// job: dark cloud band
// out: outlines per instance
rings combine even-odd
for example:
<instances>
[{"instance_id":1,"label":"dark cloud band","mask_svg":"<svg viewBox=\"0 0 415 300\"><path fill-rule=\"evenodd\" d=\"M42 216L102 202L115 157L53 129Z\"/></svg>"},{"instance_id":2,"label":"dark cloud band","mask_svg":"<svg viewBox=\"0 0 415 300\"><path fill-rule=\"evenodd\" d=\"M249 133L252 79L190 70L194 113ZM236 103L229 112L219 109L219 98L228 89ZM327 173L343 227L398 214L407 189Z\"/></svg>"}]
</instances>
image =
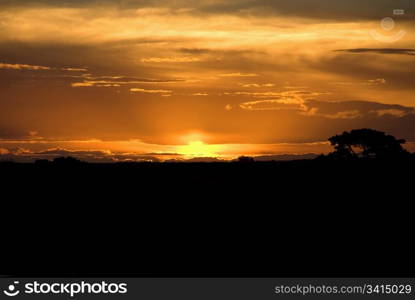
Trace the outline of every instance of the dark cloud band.
<instances>
[{"instance_id":1,"label":"dark cloud band","mask_svg":"<svg viewBox=\"0 0 415 300\"><path fill-rule=\"evenodd\" d=\"M367 53L386 54L393 54L406 55L415 56L415 49L395 48L357 48L353 49L344 49L334 50L337 52L358 53Z\"/></svg>"},{"instance_id":2,"label":"dark cloud band","mask_svg":"<svg viewBox=\"0 0 415 300\"><path fill-rule=\"evenodd\" d=\"M392 15L394 9L398 8L405 10L405 15L400 18L409 19L413 18L413 13L415 6L415 2L411 0L351 0L347 1L313 0L242 0L238 1L224 0L203 0L199 1L181 0L174 1L168 0L59 0L3 0L0 4L3 9L8 7L21 6L81 7L110 5L122 9L131 9L147 7L158 7L169 8L174 11L184 9L188 10L193 14L244 14L266 16L293 16L333 20L358 20L379 19Z\"/></svg>"}]
</instances>

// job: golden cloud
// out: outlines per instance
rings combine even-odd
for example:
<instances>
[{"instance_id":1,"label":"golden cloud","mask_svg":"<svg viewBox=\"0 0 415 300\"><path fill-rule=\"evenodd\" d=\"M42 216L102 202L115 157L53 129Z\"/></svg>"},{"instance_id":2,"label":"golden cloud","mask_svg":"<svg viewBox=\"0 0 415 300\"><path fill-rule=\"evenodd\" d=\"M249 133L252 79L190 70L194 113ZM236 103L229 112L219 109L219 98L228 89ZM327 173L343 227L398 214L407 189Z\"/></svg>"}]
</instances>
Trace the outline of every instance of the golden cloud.
<instances>
[{"instance_id":1,"label":"golden cloud","mask_svg":"<svg viewBox=\"0 0 415 300\"><path fill-rule=\"evenodd\" d=\"M33 65L21 64L16 64L0 63L0 69L5 69L24 70L51 70L51 67Z\"/></svg>"},{"instance_id":2,"label":"golden cloud","mask_svg":"<svg viewBox=\"0 0 415 300\"><path fill-rule=\"evenodd\" d=\"M169 90L155 89L156 90L150 89L135 88L131 88L130 91L133 92L151 93L156 93L154 94L161 93L170 93L173 91Z\"/></svg>"},{"instance_id":3,"label":"golden cloud","mask_svg":"<svg viewBox=\"0 0 415 300\"><path fill-rule=\"evenodd\" d=\"M141 59L141 62L150 63L179 63L196 62L201 61L201 59L196 57L168 57L164 58L158 57L153 57L151 58L147 58Z\"/></svg>"},{"instance_id":4,"label":"golden cloud","mask_svg":"<svg viewBox=\"0 0 415 300\"><path fill-rule=\"evenodd\" d=\"M221 74L218 76L223 77L256 77L260 75L253 73L227 73L225 74Z\"/></svg>"}]
</instances>

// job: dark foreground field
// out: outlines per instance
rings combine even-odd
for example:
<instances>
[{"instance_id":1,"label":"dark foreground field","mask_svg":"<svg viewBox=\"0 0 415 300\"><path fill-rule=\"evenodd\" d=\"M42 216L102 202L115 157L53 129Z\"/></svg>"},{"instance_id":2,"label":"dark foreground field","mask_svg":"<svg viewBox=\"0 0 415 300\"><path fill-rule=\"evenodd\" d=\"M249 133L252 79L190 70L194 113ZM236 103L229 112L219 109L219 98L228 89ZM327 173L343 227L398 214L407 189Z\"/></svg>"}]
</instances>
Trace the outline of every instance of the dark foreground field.
<instances>
[{"instance_id":1,"label":"dark foreground field","mask_svg":"<svg viewBox=\"0 0 415 300\"><path fill-rule=\"evenodd\" d=\"M321 276L380 276L385 275L404 276L415 273L411 247L413 218L414 160L337 160L318 159L306 161L276 162L191 163L132 163L110 164L68 163L40 163L34 164L0 163L3 200L3 216L16 212L26 211L29 217L15 214L10 224L24 223L34 234L36 242L25 245L27 251L48 244L46 251L61 255L57 263L48 264L47 260L39 260L41 267L30 268L32 272L89 273L107 273L188 276L192 275ZM68 267L62 267L69 257L76 257L78 262ZM14 204L14 209L7 208L5 204ZM26 241L31 236L26 234L22 240ZM99 261L97 269L95 258Z\"/></svg>"},{"instance_id":2,"label":"dark foreground field","mask_svg":"<svg viewBox=\"0 0 415 300\"><path fill-rule=\"evenodd\" d=\"M20 192L28 192L40 195L46 195L50 192L56 190L75 197L106 195L110 194L120 200L124 197L136 200L163 194L167 196L179 195L185 198L198 198L208 195L220 198L224 196L250 195L259 200L267 193L267 199L280 199L285 192L293 200L299 197L333 200L348 196L350 201L376 201L380 195L390 197L391 201L403 199L404 192L412 191L415 159L395 160L378 160L374 159L340 160L317 159L310 160L279 162L238 162L216 163L110 163L106 164L75 162L42 162L34 164L12 163L6 162L0 163L0 173L5 187L21 186ZM82 194L76 194L82 190Z\"/></svg>"}]
</instances>

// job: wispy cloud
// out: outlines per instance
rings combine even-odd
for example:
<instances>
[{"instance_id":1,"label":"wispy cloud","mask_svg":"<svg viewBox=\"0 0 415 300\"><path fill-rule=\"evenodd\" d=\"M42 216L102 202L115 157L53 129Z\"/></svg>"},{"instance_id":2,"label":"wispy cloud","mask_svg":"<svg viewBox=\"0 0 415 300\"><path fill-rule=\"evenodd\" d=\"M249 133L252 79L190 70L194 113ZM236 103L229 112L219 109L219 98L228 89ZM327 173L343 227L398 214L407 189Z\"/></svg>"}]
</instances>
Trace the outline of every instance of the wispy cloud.
<instances>
[{"instance_id":1,"label":"wispy cloud","mask_svg":"<svg viewBox=\"0 0 415 300\"><path fill-rule=\"evenodd\" d=\"M271 91L267 92L255 92L243 91L229 92L225 92L224 95L233 95L252 96L258 98L269 97L273 97L281 99L291 99L289 98L303 99L306 97L313 97L322 95L326 95L329 93L327 92L315 92L303 91L299 90L297 91L293 91L275 92Z\"/></svg>"},{"instance_id":2,"label":"wispy cloud","mask_svg":"<svg viewBox=\"0 0 415 300\"><path fill-rule=\"evenodd\" d=\"M361 116L361 112L358 110L350 110L346 111L340 111L334 114L325 114L321 116L323 116L330 119L353 119L357 118Z\"/></svg>"},{"instance_id":3,"label":"wispy cloud","mask_svg":"<svg viewBox=\"0 0 415 300\"><path fill-rule=\"evenodd\" d=\"M303 101L302 100L290 99L291 100L285 99L272 99L270 100L264 100L245 102L241 104L240 105L241 108L245 110L252 110L250 111L259 110L257 111L266 110L300 110L303 105Z\"/></svg>"},{"instance_id":4,"label":"wispy cloud","mask_svg":"<svg viewBox=\"0 0 415 300\"><path fill-rule=\"evenodd\" d=\"M166 84L185 82L185 80L177 79L150 79L140 78L121 76L94 76L90 74L87 74L79 76L74 76L73 78L81 79L81 82L75 82L71 83L71 87L119 87L123 85L142 84L157 84L161 83Z\"/></svg>"},{"instance_id":5,"label":"wispy cloud","mask_svg":"<svg viewBox=\"0 0 415 300\"><path fill-rule=\"evenodd\" d=\"M260 75L253 73L241 73L237 72L239 73L228 73L218 75L221 77L256 77Z\"/></svg>"},{"instance_id":6,"label":"wispy cloud","mask_svg":"<svg viewBox=\"0 0 415 300\"><path fill-rule=\"evenodd\" d=\"M156 94L160 93L164 94L168 94L172 92L171 90L154 89L149 89L135 88L131 88L130 91L133 92L149 93Z\"/></svg>"},{"instance_id":7,"label":"wispy cloud","mask_svg":"<svg viewBox=\"0 0 415 300\"><path fill-rule=\"evenodd\" d=\"M86 68L82 68L68 67L60 68L45 66L36 65L24 64L16 64L4 63L0 63L0 69L24 70L59 70L73 72L86 72L89 70Z\"/></svg>"},{"instance_id":8,"label":"wispy cloud","mask_svg":"<svg viewBox=\"0 0 415 300\"><path fill-rule=\"evenodd\" d=\"M237 91L235 92L225 92L224 95L229 95L244 96L263 97L277 97L281 96L281 92L253 92L241 91Z\"/></svg>"},{"instance_id":9,"label":"wispy cloud","mask_svg":"<svg viewBox=\"0 0 415 300\"><path fill-rule=\"evenodd\" d=\"M271 99L251 101L245 102L239 105L241 109L248 110L296 110L302 113L314 113L306 104L308 100L312 100L314 97L327 94L327 92L318 92L304 91L299 90L299 91L270 92L260 93L242 92L238 92L235 94L244 95L252 95L255 97L272 96L276 99Z\"/></svg>"},{"instance_id":10,"label":"wispy cloud","mask_svg":"<svg viewBox=\"0 0 415 300\"><path fill-rule=\"evenodd\" d=\"M153 57L149 58L145 58L141 59L141 62L148 63L180 63L197 62L201 61L201 58L193 57Z\"/></svg>"},{"instance_id":11,"label":"wispy cloud","mask_svg":"<svg viewBox=\"0 0 415 300\"><path fill-rule=\"evenodd\" d=\"M386 80L382 78L377 78L379 79L367 80L365 83L366 85L373 86L386 84Z\"/></svg>"},{"instance_id":12,"label":"wispy cloud","mask_svg":"<svg viewBox=\"0 0 415 300\"><path fill-rule=\"evenodd\" d=\"M71 86L74 87L90 87L94 86L94 84L90 82L74 82L76 83L71 83Z\"/></svg>"},{"instance_id":13,"label":"wispy cloud","mask_svg":"<svg viewBox=\"0 0 415 300\"><path fill-rule=\"evenodd\" d=\"M80 72L88 72L88 69L86 68L77 68L69 67L67 68L61 68L61 70L65 71Z\"/></svg>"},{"instance_id":14,"label":"wispy cloud","mask_svg":"<svg viewBox=\"0 0 415 300\"><path fill-rule=\"evenodd\" d=\"M387 83L386 79L382 78L378 78L376 79L372 79L361 81L346 81L332 82L329 84L341 86L346 86L351 85L349 86L355 85L374 86L376 86L383 85Z\"/></svg>"},{"instance_id":15,"label":"wispy cloud","mask_svg":"<svg viewBox=\"0 0 415 300\"><path fill-rule=\"evenodd\" d=\"M255 83L251 83L247 84L241 84L242 87L249 88L253 88L270 87L274 87L275 85L276 84L268 83L263 84Z\"/></svg>"},{"instance_id":16,"label":"wispy cloud","mask_svg":"<svg viewBox=\"0 0 415 300\"><path fill-rule=\"evenodd\" d=\"M51 70L51 67L33 65L23 64L14 64L4 63L0 63L0 69L4 69L23 70Z\"/></svg>"},{"instance_id":17,"label":"wispy cloud","mask_svg":"<svg viewBox=\"0 0 415 300\"><path fill-rule=\"evenodd\" d=\"M400 118L405 116L412 112L409 112L404 110L398 109L379 109L381 110L377 110L371 111L381 117L383 116L387 116L387 115L396 117ZM411 113L415 113L415 110L414 112Z\"/></svg>"}]
</instances>

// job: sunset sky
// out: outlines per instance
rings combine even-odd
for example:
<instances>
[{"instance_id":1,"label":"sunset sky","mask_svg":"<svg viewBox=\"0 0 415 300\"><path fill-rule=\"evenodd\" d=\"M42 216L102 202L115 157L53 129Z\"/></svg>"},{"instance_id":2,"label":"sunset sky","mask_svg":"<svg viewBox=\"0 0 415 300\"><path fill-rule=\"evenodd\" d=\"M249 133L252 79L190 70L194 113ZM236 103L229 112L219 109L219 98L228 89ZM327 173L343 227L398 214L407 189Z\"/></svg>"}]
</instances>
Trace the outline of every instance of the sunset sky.
<instances>
[{"instance_id":1,"label":"sunset sky","mask_svg":"<svg viewBox=\"0 0 415 300\"><path fill-rule=\"evenodd\" d=\"M44 157L73 154L91 160L126 160L207 157L233 158L242 155L260 155L318 153L330 151L327 137L355 128L374 128L407 140L409 149L415 151L415 2L411 0L351 0L347 1L321 0L169 0L0 0L0 157ZM404 9L404 14L394 15L394 9Z\"/></svg>"}]
</instances>

